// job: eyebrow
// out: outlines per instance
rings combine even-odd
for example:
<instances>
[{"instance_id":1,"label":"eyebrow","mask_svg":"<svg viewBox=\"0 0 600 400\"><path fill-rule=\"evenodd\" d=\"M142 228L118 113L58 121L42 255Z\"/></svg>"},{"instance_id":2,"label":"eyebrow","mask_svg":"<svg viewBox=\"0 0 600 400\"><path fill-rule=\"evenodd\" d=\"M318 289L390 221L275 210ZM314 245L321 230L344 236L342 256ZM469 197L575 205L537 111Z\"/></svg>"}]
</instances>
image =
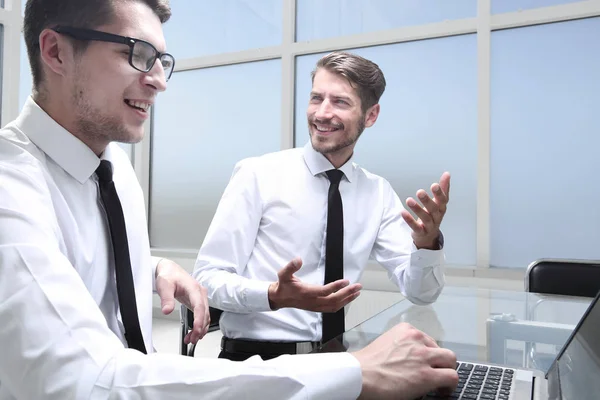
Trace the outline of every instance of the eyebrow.
<instances>
[{"instance_id":1,"label":"eyebrow","mask_svg":"<svg viewBox=\"0 0 600 400\"><path fill-rule=\"evenodd\" d=\"M352 99L348 96L344 95L331 95L334 99L343 100L344 100L350 103L354 103ZM316 95L317 96L321 96L322 98L323 94L322 93L314 91L311 91L310 94L311 97Z\"/></svg>"}]
</instances>

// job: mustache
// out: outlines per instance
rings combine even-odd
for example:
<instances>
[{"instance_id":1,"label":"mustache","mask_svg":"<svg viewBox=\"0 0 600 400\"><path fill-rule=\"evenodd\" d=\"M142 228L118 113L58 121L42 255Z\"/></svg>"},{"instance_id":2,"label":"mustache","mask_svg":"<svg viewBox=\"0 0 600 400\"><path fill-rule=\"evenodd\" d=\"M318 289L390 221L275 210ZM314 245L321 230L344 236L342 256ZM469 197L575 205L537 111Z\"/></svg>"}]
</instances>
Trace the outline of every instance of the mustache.
<instances>
[{"instance_id":1,"label":"mustache","mask_svg":"<svg viewBox=\"0 0 600 400\"><path fill-rule=\"evenodd\" d=\"M341 123L334 123L331 119L311 118L310 121L312 124L316 124L329 126L334 128L337 129L343 129L344 125Z\"/></svg>"}]
</instances>

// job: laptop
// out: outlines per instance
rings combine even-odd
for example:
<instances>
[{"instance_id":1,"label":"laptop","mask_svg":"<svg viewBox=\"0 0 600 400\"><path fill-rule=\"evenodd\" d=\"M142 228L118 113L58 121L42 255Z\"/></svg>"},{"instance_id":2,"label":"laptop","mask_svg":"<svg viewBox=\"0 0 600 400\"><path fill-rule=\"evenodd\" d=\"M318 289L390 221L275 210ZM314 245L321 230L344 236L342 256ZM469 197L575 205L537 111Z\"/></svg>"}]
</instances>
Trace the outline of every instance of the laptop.
<instances>
[{"instance_id":1,"label":"laptop","mask_svg":"<svg viewBox=\"0 0 600 400\"><path fill-rule=\"evenodd\" d=\"M584 314L557 356L546 374L540 371L520 369L488 364L457 362L457 371L459 375L459 385L452 394L430 393L420 399L425 400L459 399L472 400L600 400L600 294L599 292Z\"/></svg>"}]
</instances>

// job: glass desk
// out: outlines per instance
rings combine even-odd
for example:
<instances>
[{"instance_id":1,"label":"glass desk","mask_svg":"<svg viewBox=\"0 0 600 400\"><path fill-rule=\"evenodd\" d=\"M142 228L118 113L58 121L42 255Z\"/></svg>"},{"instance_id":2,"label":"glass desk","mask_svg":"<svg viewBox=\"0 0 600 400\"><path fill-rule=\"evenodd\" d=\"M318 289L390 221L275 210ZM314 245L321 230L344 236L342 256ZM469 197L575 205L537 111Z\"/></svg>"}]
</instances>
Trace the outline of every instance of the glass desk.
<instances>
[{"instance_id":1,"label":"glass desk","mask_svg":"<svg viewBox=\"0 0 600 400\"><path fill-rule=\"evenodd\" d=\"M346 332L343 337L338 337L318 348L315 352L339 351L341 339L347 351L359 350L373 341L381 334L400 322L407 322L434 338L440 346L455 351L458 360L465 361L501 364L513 367L533 368L546 372L557 354L592 300L588 298L539 294L523 292L460 287L446 287L436 302L426 306L413 305L409 300L402 300Z\"/></svg>"}]
</instances>

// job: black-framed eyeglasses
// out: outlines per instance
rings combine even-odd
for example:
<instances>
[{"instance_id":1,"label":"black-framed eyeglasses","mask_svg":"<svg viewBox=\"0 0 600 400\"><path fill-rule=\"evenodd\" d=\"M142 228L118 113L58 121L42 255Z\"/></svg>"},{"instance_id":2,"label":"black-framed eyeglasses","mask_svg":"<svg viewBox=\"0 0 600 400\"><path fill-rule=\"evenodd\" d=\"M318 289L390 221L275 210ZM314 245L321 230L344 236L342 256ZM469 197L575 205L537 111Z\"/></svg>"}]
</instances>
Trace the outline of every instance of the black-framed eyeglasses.
<instances>
[{"instance_id":1,"label":"black-framed eyeglasses","mask_svg":"<svg viewBox=\"0 0 600 400\"><path fill-rule=\"evenodd\" d=\"M149 42L139 39L88 29L63 26L57 26L51 29L56 32L67 35L78 40L89 40L116 43L128 45L130 49L129 56L129 64L136 70L146 73L150 71L154 65L157 59L161 62L167 82L169 80L173 71L175 63L174 57L168 53L161 53Z\"/></svg>"}]
</instances>

